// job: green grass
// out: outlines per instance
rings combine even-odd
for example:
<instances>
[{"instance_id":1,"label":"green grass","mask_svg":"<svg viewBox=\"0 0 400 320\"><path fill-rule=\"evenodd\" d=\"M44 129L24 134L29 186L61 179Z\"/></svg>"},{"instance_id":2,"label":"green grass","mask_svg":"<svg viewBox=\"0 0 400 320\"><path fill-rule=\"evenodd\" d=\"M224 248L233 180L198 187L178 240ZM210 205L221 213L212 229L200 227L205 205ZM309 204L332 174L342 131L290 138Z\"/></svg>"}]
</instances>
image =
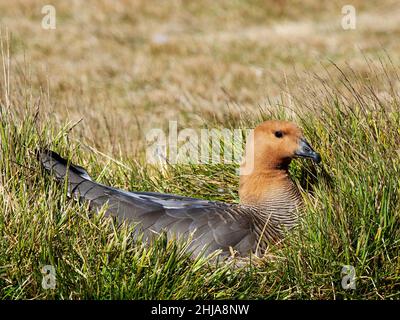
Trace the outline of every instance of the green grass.
<instances>
[{"instance_id":1,"label":"green grass","mask_svg":"<svg viewBox=\"0 0 400 320\"><path fill-rule=\"evenodd\" d=\"M380 299L399 298L400 293L400 154L400 102L395 82L398 77L384 71L391 62L386 60L380 65L370 65L370 77L380 78L380 90L385 90L387 98L381 98L378 91L363 74L359 74L347 67L340 69L342 75L340 87L321 79L318 86L308 87L306 82L293 98L290 108L282 101L275 109L260 108L260 112L232 117L227 114L222 118L209 116L209 127L248 127L268 118L293 118L292 109L298 106L294 120L303 128L312 145L322 154L323 167L315 167L309 162L297 161L290 167L295 180L304 190L306 212L299 227L289 235L281 246L271 248L265 257L248 261L237 266L232 262L217 261L203 257L192 260L184 250L185 243L167 242L163 235L149 248L129 237L132 226L119 226L110 219L90 213L86 205L67 198L65 186L59 185L43 172L34 153L41 147L48 146L84 166L96 180L126 189L159 191L233 202L237 201L238 178L233 165L197 166L172 166L162 170L149 167L143 160L143 148L136 159L123 157L115 161L84 148L84 144L70 137L73 124L67 123L61 129L44 117L41 104L46 103L46 99L32 96L26 86L16 93L7 89L6 81L1 82L0 157L1 183L0 208L0 299L188 299ZM56 270L56 290L43 290L40 268L44 265L53 265ZM356 290L344 290L341 286L341 270L344 265L353 265L356 272Z\"/></svg>"}]
</instances>

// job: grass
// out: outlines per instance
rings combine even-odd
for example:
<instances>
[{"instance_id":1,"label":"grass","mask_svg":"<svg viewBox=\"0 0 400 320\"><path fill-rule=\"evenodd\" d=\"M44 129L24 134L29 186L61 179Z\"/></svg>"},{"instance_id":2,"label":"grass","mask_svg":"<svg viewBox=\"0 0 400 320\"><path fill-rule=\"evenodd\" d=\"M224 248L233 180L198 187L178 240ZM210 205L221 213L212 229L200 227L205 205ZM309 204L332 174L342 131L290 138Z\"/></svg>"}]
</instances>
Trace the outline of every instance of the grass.
<instances>
[{"instance_id":1,"label":"grass","mask_svg":"<svg viewBox=\"0 0 400 320\"><path fill-rule=\"evenodd\" d=\"M56 33L44 33L36 16L26 14L41 6L36 1L2 5L2 21L12 33L2 37L2 78L0 82L0 171L0 299L398 299L400 290L400 179L400 114L398 46L392 35L398 31L392 1L378 7L361 5L358 31L344 33L334 23L336 9L311 1L307 13L274 1L269 21L262 21L264 2L222 2L217 6L196 5L180 6L152 6L138 0L136 9L144 15L131 16L109 2L93 5L79 16L61 4L56 4L60 17ZM237 203L238 178L233 165L150 167L144 160L146 130L153 127L166 127L168 120L179 120L179 127L248 128L268 118L292 119L304 128L306 137L323 156L323 167L314 167L310 162L296 161L290 169L294 179L303 189L306 212L299 227L286 238L282 246L270 248L266 256L238 265L205 258L189 259L184 243L167 242L163 235L149 248L129 237L132 226L118 226L112 220L90 213L86 204L68 200L65 190L41 170L35 155L38 148L48 146L84 166L97 181L130 190L159 191ZM40 268L52 264L56 270L56 290L43 290ZM355 266L356 290L344 290L341 285L343 265ZM153 43L150 25L158 33L169 34L166 44ZM354 43L360 44L362 50L354 49ZM379 24L372 18L381 17ZM109 10L117 12L107 17Z\"/></svg>"}]
</instances>

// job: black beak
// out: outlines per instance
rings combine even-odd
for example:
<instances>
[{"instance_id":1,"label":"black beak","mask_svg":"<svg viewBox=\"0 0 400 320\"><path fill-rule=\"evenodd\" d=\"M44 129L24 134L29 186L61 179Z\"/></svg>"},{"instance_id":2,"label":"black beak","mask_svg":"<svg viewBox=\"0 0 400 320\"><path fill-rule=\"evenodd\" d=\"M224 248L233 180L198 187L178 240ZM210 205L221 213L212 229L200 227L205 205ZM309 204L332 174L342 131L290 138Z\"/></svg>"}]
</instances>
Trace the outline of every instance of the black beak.
<instances>
[{"instance_id":1,"label":"black beak","mask_svg":"<svg viewBox=\"0 0 400 320\"><path fill-rule=\"evenodd\" d=\"M321 162L321 157L319 153L315 152L309 144L305 139L301 138L299 144L299 148L296 150L295 154L297 157L308 158L312 159L315 163L317 163Z\"/></svg>"}]
</instances>

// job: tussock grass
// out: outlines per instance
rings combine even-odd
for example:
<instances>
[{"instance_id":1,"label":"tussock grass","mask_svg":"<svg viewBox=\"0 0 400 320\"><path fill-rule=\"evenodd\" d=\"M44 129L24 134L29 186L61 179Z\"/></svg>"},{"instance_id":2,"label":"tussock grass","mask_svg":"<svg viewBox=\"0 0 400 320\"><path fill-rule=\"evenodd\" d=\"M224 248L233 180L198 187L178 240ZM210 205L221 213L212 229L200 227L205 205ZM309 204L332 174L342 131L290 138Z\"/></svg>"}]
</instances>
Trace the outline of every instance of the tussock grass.
<instances>
[{"instance_id":1,"label":"tussock grass","mask_svg":"<svg viewBox=\"0 0 400 320\"><path fill-rule=\"evenodd\" d=\"M340 29L340 4L308 0L305 11L281 1L259 2L226 1L178 6L174 1L153 6L147 1L133 1L127 10L109 1L92 2L86 7L55 2L58 14L57 32L44 32L40 26L40 1L0 3L1 21L13 34L9 38L3 34L0 91L0 299L7 299L295 299L398 299L400 290L400 179L400 114L398 55L399 43L390 36L399 32L397 8L394 1L355 2L359 11L357 31L345 32ZM163 234L150 248L129 238L133 226L118 225L112 220L90 213L86 204L68 200L65 186L58 184L43 172L36 160L36 151L42 147L49 147L85 167L97 181L130 190L158 191L237 203L238 178L235 165L180 165L157 168L145 164L145 131L155 127L166 128L168 120L179 120L179 127L210 128L250 128L268 118L291 119L300 125L313 146L322 154L323 165L316 167L305 161L295 161L290 169L295 181L304 191L306 211L298 228L289 234L281 245L270 248L265 257L226 262L204 256L192 261L184 251L185 243L167 242ZM40 268L52 264L56 270L56 290L43 290ZM344 290L341 285L343 265L355 266L356 290ZM154 34L167 35L167 43L155 43Z\"/></svg>"},{"instance_id":2,"label":"tussock grass","mask_svg":"<svg viewBox=\"0 0 400 320\"><path fill-rule=\"evenodd\" d=\"M356 81L342 80L347 92L342 92L335 86L308 88L294 100L302 104L302 111L291 115L281 111L260 111L260 117L229 119L230 126L243 126L272 117L295 117L315 147L322 153L324 167L315 167L307 162L295 162L291 169L297 183L304 188L307 209L301 224L280 246L272 247L264 258L251 258L245 263L223 262L202 256L192 261L184 251L185 243L167 242L163 235L149 248L129 237L132 226L118 226L110 219L91 214L86 205L67 199L66 188L57 184L42 171L35 157L35 151L46 145L84 165L99 181L134 190L154 190L228 201L237 201L238 180L233 165L200 166L186 165L169 166L163 170L150 169L145 163L121 160L123 165L86 150L76 141L69 141L70 124L56 130L50 122L39 122L40 106L30 97L9 96L8 108L2 99L0 128L1 138L0 257L0 297L7 299L27 298L118 299L257 298L293 299L298 298L397 298L399 290L400 215L399 186L400 101L395 91L391 92L392 78L385 77L385 63L380 67L371 65L373 72L380 77L382 87L387 89L386 98L382 100L363 77L345 68L340 72L351 74ZM53 265L58 273L56 290L42 290L40 267L47 264ZM355 291L341 288L341 270L343 265L354 266L357 278Z\"/></svg>"}]
</instances>

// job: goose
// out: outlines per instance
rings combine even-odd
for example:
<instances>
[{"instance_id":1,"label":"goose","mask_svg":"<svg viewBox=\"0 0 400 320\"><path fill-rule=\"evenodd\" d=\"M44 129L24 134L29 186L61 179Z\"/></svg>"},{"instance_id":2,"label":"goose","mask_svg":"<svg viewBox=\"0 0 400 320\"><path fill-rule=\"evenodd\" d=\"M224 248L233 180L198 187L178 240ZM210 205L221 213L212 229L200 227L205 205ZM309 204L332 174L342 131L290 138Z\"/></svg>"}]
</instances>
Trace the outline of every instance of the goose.
<instances>
[{"instance_id":1,"label":"goose","mask_svg":"<svg viewBox=\"0 0 400 320\"><path fill-rule=\"evenodd\" d=\"M321 157L313 149L304 137L302 130L294 123L286 121L268 120L257 126L247 140L243 162L240 167L239 190L239 203L226 203L176 195L152 192L130 192L95 182L84 168L70 163L55 152L47 149L39 151L38 157L44 169L60 182L67 178L68 196L89 202L90 209L97 211L104 207L106 216L116 217L118 221L136 224L134 235L141 234L145 240L149 242L162 232L166 232L168 239L184 238L190 241L188 248L193 255L209 254L218 250L224 255L247 256L251 254L262 255L269 245L276 243L282 239L285 233L296 225L304 207L300 191L290 177L288 169L293 158L308 158L319 164Z\"/></svg>"}]
</instances>

